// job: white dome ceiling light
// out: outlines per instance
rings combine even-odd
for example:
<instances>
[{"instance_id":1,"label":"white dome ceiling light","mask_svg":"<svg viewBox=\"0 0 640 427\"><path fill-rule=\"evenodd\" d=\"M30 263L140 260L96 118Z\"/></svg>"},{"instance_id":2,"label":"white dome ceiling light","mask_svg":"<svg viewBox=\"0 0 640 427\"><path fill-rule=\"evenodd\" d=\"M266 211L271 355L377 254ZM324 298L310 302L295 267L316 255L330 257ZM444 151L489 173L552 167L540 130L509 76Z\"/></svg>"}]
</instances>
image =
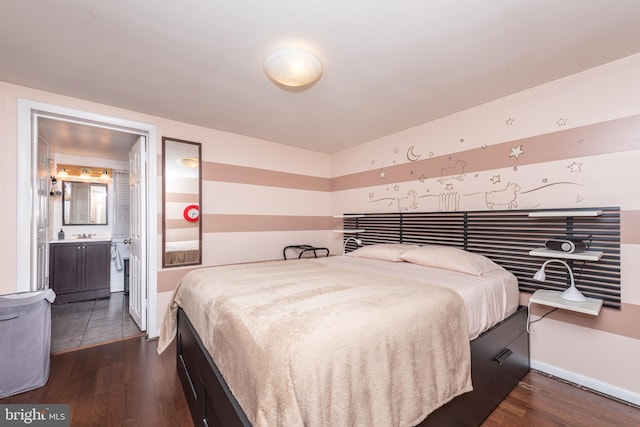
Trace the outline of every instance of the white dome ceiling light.
<instances>
[{"instance_id":1,"label":"white dome ceiling light","mask_svg":"<svg viewBox=\"0 0 640 427\"><path fill-rule=\"evenodd\" d=\"M264 70L267 76L275 82L281 85L291 88L305 88L316 82L322 74L322 65L319 60L315 56L308 52L300 49L285 48L276 50L267 55L264 60Z\"/></svg>"},{"instance_id":2,"label":"white dome ceiling light","mask_svg":"<svg viewBox=\"0 0 640 427\"><path fill-rule=\"evenodd\" d=\"M190 157L182 157L177 159L176 163L181 166L192 169L198 168L199 166L199 160L198 158Z\"/></svg>"}]
</instances>

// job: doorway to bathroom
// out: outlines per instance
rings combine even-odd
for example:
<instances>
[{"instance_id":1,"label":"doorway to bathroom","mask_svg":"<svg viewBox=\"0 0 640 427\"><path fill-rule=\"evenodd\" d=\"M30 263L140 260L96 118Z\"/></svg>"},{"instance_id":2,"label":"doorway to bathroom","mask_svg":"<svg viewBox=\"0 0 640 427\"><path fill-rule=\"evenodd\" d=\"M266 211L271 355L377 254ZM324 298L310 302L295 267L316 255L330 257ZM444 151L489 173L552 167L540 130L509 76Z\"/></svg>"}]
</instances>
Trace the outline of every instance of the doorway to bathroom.
<instances>
[{"instance_id":1,"label":"doorway to bathroom","mask_svg":"<svg viewBox=\"0 0 640 427\"><path fill-rule=\"evenodd\" d=\"M20 144L18 159L32 173L27 193L36 195L35 201L19 196L18 209L33 206L32 220L27 222L23 216L18 225L20 229L28 230L29 240L18 245L18 271L23 273L19 276L18 291L33 290L48 286L49 246L56 241L61 227L69 240L108 234L111 239L111 228L92 233L97 228L69 227L61 226L62 195L53 185L61 164L89 165L109 169L112 188L130 171L132 146L137 145L137 158L150 168L138 172L138 202L144 209L144 213L136 218L138 234L134 235L131 231L114 233L111 270L118 279L110 287L110 299L94 299L53 306L53 344L59 334L71 346L94 345L100 337L106 341L139 334L151 327L155 332L155 274L148 274L156 271L153 257L147 257L148 247L155 247L156 220L145 213L155 206L155 179L146 179L155 175L155 161L155 145L146 143L155 139L155 127L106 116L26 101L20 101L19 106L18 135L19 143L28 140L29 144ZM124 288L124 271L133 256L138 267L133 281L129 270L129 293ZM134 254L127 254L124 244L135 240L139 242ZM42 196L46 184L47 203L38 200L37 195ZM48 169L43 181L42 167L37 165L47 162ZM115 219L116 212L110 207L111 220ZM68 349L54 345L54 351ZM25 194L18 182L19 194ZM75 331L76 337L70 338L70 331Z\"/></svg>"}]
</instances>

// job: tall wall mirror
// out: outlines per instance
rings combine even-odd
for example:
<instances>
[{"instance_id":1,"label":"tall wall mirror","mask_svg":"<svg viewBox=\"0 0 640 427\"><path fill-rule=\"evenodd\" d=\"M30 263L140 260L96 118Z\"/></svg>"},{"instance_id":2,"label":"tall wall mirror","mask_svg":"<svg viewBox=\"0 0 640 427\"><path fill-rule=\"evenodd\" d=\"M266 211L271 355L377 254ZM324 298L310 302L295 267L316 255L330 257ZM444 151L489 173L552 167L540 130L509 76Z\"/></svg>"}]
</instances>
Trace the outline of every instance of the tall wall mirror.
<instances>
[{"instance_id":1,"label":"tall wall mirror","mask_svg":"<svg viewBox=\"0 0 640 427\"><path fill-rule=\"evenodd\" d=\"M201 195L201 144L167 137L162 137L163 161L163 247L162 260L163 268L190 265L197 265L202 263L202 229L200 217Z\"/></svg>"},{"instance_id":2,"label":"tall wall mirror","mask_svg":"<svg viewBox=\"0 0 640 427\"><path fill-rule=\"evenodd\" d=\"M63 225L108 225L108 220L107 216L108 208L108 187L106 183L79 182L73 181L62 181L63 192L62 215Z\"/></svg>"}]
</instances>

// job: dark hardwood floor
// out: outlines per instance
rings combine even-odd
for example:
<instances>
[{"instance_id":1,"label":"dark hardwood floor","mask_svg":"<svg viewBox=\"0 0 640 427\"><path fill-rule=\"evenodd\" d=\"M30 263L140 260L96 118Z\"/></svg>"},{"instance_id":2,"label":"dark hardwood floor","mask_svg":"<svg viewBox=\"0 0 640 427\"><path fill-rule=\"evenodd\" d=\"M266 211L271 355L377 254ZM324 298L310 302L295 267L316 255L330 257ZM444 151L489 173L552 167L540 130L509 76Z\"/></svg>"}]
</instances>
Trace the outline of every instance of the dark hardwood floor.
<instances>
[{"instance_id":1,"label":"dark hardwood floor","mask_svg":"<svg viewBox=\"0 0 640 427\"><path fill-rule=\"evenodd\" d=\"M52 355L49 380L44 387L0 400L0 404L11 404L24 403L69 404L71 426L162 426L189 427L193 425L175 366L175 347L169 349L159 357L156 352L157 342L147 342L145 337L136 337L103 345Z\"/></svg>"},{"instance_id":2,"label":"dark hardwood floor","mask_svg":"<svg viewBox=\"0 0 640 427\"><path fill-rule=\"evenodd\" d=\"M525 376L482 425L482 427L545 427L549 426L568 427L615 427L640 426L640 408L635 407L609 398L593 392L542 374L533 371Z\"/></svg>"},{"instance_id":3,"label":"dark hardwood floor","mask_svg":"<svg viewBox=\"0 0 640 427\"><path fill-rule=\"evenodd\" d=\"M121 341L52 356L49 381L44 387L0 400L0 404L58 404L70 404L71 426L135 426L188 427L193 426L175 367L175 346L170 348L159 357L156 353L156 342L147 342L142 336ZM528 374L482 425L483 427L554 426L640 426L640 409L625 404L540 374L533 372Z\"/></svg>"}]
</instances>

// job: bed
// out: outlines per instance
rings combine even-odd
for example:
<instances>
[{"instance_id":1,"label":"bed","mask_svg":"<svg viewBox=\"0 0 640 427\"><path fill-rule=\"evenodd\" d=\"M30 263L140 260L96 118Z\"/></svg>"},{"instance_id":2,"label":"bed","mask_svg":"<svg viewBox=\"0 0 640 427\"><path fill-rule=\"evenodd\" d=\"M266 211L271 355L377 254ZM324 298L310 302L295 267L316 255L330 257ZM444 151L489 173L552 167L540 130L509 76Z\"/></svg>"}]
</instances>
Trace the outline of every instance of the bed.
<instances>
[{"instance_id":1,"label":"bed","mask_svg":"<svg viewBox=\"0 0 640 427\"><path fill-rule=\"evenodd\" d=\"M200 262L200 244L198 240L191 241L166 242L165 255L165 265L194 264Z\"/></svg>"},{"instance_id":2,"label":"bed","mask_svg":"<svg viewBox=\"0 0 640 427\"><path fill-rule=\"evenodd\" d=\"M529 369L528 336L525 331L526 310L518 306L518 289L515 277L486 258L454 248L392 244L367 246L346 256L266 262L198 269L187 274L173 294L164 319L158 349L161 353L177 336L177 366L195 425L222 426L365 425L370 426L455 425L479 425Z\"/></svg>"}]
</instances>

